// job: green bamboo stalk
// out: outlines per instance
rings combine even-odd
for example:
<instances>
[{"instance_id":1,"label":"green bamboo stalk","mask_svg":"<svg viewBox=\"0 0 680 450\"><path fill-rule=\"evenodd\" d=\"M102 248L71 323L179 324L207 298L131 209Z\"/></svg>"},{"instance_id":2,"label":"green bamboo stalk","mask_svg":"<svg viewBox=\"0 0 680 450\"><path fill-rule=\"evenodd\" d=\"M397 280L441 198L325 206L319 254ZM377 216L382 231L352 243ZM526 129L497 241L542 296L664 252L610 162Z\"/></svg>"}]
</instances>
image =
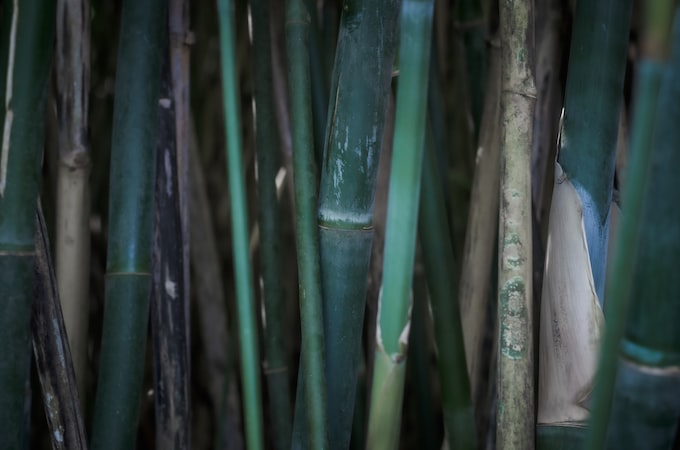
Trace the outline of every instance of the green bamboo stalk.
<instances>
[{"instance_id":1,"label":"green bamboo stalk","mask_svg":"<svg viewBox=\"0 0 680 450\"><path fill-rule=\"evenodd\" d=\"M677 422L680 415L678 361L678 334L675 325L679 312L677 304L680 287L673 268L680 252L680 215L668 190L674 188L676 171L680 164L677 149L680 139L677 128L680 112L677 103L680 74L680 13L675 13L672 60L667 65L668 39L675 2L664 0L646 3L643 37L643 58L638 69L638 81L631 139L631 156L624 185L622 222L616 236L612 265L608 274L605 309L607 325L600 353L600 365L596 380L591 432L588 436L587 448L603 448L606 437L607 448L671 448L675 439Z\"/></svg>"},{"instance_id":2,"label":"green bamboo stalk","mask_svg":"<svg viewBox=\"0 0 680 450\"><path fill-rule=\"evenodd\" d=\"M2 134L0 153L0 311L0 410L0 433L3 445L9 448L28 448L28 425L26 421L30 396L29 388L30 346L30 319L34 280L35 250L35 210L40 182L40 164L44 139L45 102L53 49L53 37L55 22L55 4L51 1L25 1L14 0L3 3L0 45L0 120Z\"/></svg>"},{"instance_id":3,"label":"green bamboo stalk","mask_svg":"<svg viewBox=\"0 0 680 450\"><path fill-rule=\"evenodd\" d=\"M132 448L135 444L144 369L151 288L153 213L154 209L155 151L163 33L166 16L164 0L141 2L129 0L123 2L116 83L110 173L109 228L105 293L106 300L103 325L99 372L92 431L92 448Z\"/></svg>"},{"instance_id":4,"label":"green bamboo stalk","mask_svg":"<svg viewBox=\"0 0 680 450\"><path fill-rule=\"evenodd\" d=\"M376 346L367 443L367 449L394 449L398 445L409 327L409 308L415 251L415 246L426 119L428 71L433 10L433 0L405 0L402 5L400 21L400 80L398 88L393 155L389 188L382 287L379 301L376 334Z\"/></svg>"},{"instance_id":5,"label":"green bamboo stalk","mask_svg":"<svg viewBox=\"0 0 680 450\"><path fill-rule=\"evenodd\" d=\"M219 0L218 6L220 33L221 64L223 99L227 137L227 159L229 178L229 187L232 209L232 224L233 254L237 296L237 303L241 357L241 376L243 387L243 398L247 447L254 450L263 448L263 430L260 379L260 363L251 268L249 258L249 231L247 223L247 210L243 169L238 84L236 75L235 32L233 4L231 0Z\"/></svg>"},{"instance_id":6,"label":"green bamboo stalk","mask_svg":"<svg viewBox=\"0 0 680 450\"><path fill-rule=\"evenodd\" d=\"M534 448L534 359L533 330L531 184L530 162L533 118L536 93L532 66L533 44L532 2L527 0L514 0L500 4L501 68L501 160L499 240L498 319L499 323L497 447L503 450L514 449L529 450Z\"/></svg>"},{"instance_id":7,"label":"green bamboo stalk","mask_svg":"<svg viewBox=\"0 0 680 450\"><path fill-rule=\"evenodd\" d=\"M156 149L155 207L153 238L153 283L151 303L151 330L154 360L154 388L156 444L157 449L184 449L190 446L190 385L189 345L187 306L184 272L184 250L179 199L179 177L175 123L175 103L171 100L173 90L170 71L169 42L164 45L161 79L160 99L158 107L158 126Z\"/></svg>"},{"instance_id":8,"label":"green bamboo stalk","mask_svg":"<svg viewBox=\"0 0 680 450\"><path fill-rule=\"evenodd\" d=\"M59 124L59 161L57 181L55 260L60 297L82 404L85 404L85 382L87 358L89 303L90 231L89 227L90 205L89 179L91 166L89 151L89 117L90 51L90 9L88 0L72 1L59 0L57 4L56 65L57 97L57 113Z\"/></svg>"},{"instance_id":9,"label":"green bamboo stalk","mask_svg":"<svg viewBox=\"0 0 680 450\"><path fill-rule=\"evenodd\" d=\"M428 129L425 145L419 217L419 234L431 302L437 348L442 407L445 427L450 448L472 449L476 448L475 422L470 395L470 385L467 371L460 311L457 300L458 280L451 272L455 266L447 216L447 211L438 172L438 167L433 145L432 132Z\"/></svg>"},{"instance_id":10,"label":"green bamboo stalk","mask_svg":"<svg viewBox=\"0 0 680 450\"><path fill-rule=\"evenodd\" d=\"M558 160L580 196L584 209L584 224L592 270L597 294L601 303L604 297L605 268L610 205L612 196L616 144L632 8L630 0L606 0L595 2L577 2L572 37L565 95L563 122L560 139ZM601 67L595 72L592 67Z\"/></svg>"},{"instance_id":11,"label":"green bamboo stalk","mask_svg":"<svg viewBox=\"0 0 680 450\"><path fill-rule=\"evenodd\" d=\"M288 55L288 75L291 104L292 132L296 211L296 234L298 258L300 313L302 328L302 342L301 369L299 379L303 383L305 395L304 406L308 429L310 448L328 448L328 432L322 297L319 267L319 245L317 223L315 215L317 204L315 167L313 157L313 136L311 110L308 34L310 16L302 0L289 0L286 5L286 32ZM294 440L293 445L297 446L301 444Z\"/></svg>"},{"instance_id":12,"label":"green bamboo stalk","mask_svg":"<svg viewBox=\"0 0 680 450\"><path fill-rule=\"evenodd\" d=\"M351 435L365 303L365 294L373 234L372 223L374 193L390 83L396 36L397 1L391 0L369 0L354 4L344 10L341 20L332 85L331 103L328 112L329 119L320 188L318 213L322 285L328 407L329 441L331 448L343 449L348 447ZM295 420L295 436L305 435L304 423L301 416ZM296 404L304 404L299 396Z\"/></svg>"},{"instance_id":13,"label":"green bamboo stalk","mask_svg":"<svg viewBox=\"0 0 680 450\"><path fill-rule=\"evenodd\" d=\"M270 413L275 448L282 450L290 449L291 435L291 417L286 348L285 343L284 323L281 319L284 314L284 300L281 273L279 218L280 213L277 196L275 180L279 166L278 161L279 149L273 95L268 0L252 0L254 70L255 80L256 124L256 143L258 171L258 220L260 232L260 261L266 319L263 324L265 339L265 368L271 404Z\"/></svg>"},{"instance_id":14,"label":"green bamboo stalk","mask_svg":"<svg viewBox=\"0 0 680 450\"><path fill-rule=\"evenodd\" d=\"M52 448L56 450L79 449L87 449L87 442L76 381L76 377L69 347L67 332L63 318L57 287L57 281L49 250L50 246L45 221L40 204L38 204L36 219L36 260L33 310L31 317L31 329L36 368L40 381L47 421L50 431Z\"/></svg>"},{"instance_id":15,"label":"green bamboo stalk","mask_svg":"<svg viewBox=\"0 0 680 450\"><path fill-rule=\"evenodd\" d=\"M470 109L472 117L474 142L478 141L484 105L487 71L486 33L487 25L480 0L460 0L458 4L457 15L465 49L465 61Z\"/></svg>"}]
</instances>

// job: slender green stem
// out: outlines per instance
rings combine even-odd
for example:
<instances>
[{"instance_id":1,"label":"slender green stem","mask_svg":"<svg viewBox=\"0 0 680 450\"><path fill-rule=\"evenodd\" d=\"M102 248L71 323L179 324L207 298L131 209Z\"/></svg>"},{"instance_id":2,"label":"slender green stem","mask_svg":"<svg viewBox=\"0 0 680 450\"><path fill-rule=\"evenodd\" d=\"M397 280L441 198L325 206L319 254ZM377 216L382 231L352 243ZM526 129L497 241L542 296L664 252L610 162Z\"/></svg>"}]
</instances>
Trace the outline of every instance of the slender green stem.
<instances>
[{"instance_id":1,"label":"slender green stem","mask_svg":"<svg viewBox=\"0 0 680 450\"><path fill-rule=\"evenodd\" d=\"M232 210L232 222L233 256L237 295L237 302L241 357L241 371L247 447L253 450L263 448L263 430L260 379L260 363L252 277L248 246L249 236L247 221L247 210L243 170L238 81L236 77L235 31L232 0L219 0L218 6L220 29L220 39L223 99L227 137L227 160L229 179L229 187Z\"/></svg>"},{"instance_id":2,"label":"slender green stem","mask_svg":"<svg viewBox=\"0 0 680 450\"><path fill-rule=\"evenodd\" d=\"M500 190L498 312L499 323L497 444L499 449L531 450L534 446L534 356L533 333L531 186L530 160L533 118L536 93L531 65L532 57L532 2L528 0L515 0L501 3L500 16L501 56L501 170Z\"/></svg>"},{"instance_id":3,"label":"slender green stem","mask_svg":"<svg viewBox=\"0 0 680 450\"><path fill-rule=\"evenodd\" d=\"M376 348L369 420L367 449L396 448L398 443L410 320L409 316L415 248L427 106L427 84L431 43L433 0L406 0L402 5L400 21L401 30L399 59L400 63L400 81L398 86L393 155L389 187L382 286L379 300L376 336Z\"/></svg>"},{"instance_id":4,"label":"slender green stem","mask_svg":"<svg viewBox=\"0 0 680 450\"><path fill-rule=\"evenodd\" d=\"M430 131L426 138L419 220L419 233L433 314L435 336L438 352L438 361L444 423L450 448L475 449L475 426L466 363L460 312L457 299L458 288L457 277L450 274L455 266L444 199L438 172L436 157Z\"/></svg>"},{"instance_id":5,"label":"slender green stem","mask_svg":"<svg viewBox=\"0 0 680 450\"><path fill-rule=\"evenodd\" d=\"M0 141L0 311L0 413L0 434L3 446L9 448L27 448L29 440L26 420L30 358L30 321L35 258L35 211L41 176L40 164L44 140L44 122L48 83L52 57L55 22L55 1L32 1L10 0L3 3L0 45L0 122L2 137Z\"/></svg>"},{"instance_id":6,"label":"slender green stem","mask_svg":"<svg viewBox=\"0 0 680 450\"><path fill-rule=\"evenodd\" d=\"M314 449L328 448L328 433L322 299L319 265L319 246L316 213L317 204L316 183L317 178L313 154L313 137L311 107L308 38L310 15L302 0L288 0L286 6L286 30L288 54L289 88L291 105L293 156L296 209L296 234L298 259L300 310L302 329L301 379L305 390L305 405L310 447Z\"/></svg>"}]
</instances>

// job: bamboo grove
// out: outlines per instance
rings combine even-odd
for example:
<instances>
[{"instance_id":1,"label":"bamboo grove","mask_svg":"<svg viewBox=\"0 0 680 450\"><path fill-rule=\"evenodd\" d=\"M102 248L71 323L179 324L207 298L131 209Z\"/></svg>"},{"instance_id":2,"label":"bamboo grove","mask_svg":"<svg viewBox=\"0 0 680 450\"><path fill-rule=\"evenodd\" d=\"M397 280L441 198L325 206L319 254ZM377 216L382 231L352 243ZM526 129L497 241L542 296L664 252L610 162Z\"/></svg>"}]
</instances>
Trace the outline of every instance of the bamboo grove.
<instances>
[{"instance_id":1,"label":"bamboo grove","mask_svg":"<svg viewBox=\"0 0 680 450\"><path fill-rule=\"evenodd\" d=\"M680 449L680 281L675 264L680 256L680 209L675 182L680 165L680 8L675 0L218 0L211 2L180 0L5 0L0 7L0 447L11 449L452 449Z\"/></svg>"}]
</instances>

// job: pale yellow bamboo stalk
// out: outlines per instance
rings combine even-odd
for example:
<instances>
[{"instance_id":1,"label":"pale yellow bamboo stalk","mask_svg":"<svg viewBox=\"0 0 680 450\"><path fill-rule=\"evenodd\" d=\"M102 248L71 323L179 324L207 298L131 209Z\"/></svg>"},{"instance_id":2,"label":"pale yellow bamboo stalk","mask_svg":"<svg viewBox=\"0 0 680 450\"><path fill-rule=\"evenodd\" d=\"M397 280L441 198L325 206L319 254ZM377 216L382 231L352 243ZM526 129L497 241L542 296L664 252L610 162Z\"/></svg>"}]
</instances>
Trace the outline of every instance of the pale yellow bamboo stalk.
<instances>
[{"instance_id":1,"label":"pale yellow bamboo stalk","mask_svg":"<svg viewBox=\"0 0 680 450\"><path fill-rule=\"evenodd\" d=\"M87 347L89 304L90 233L89 229L90 199L89 186L90 164L88 132L90 57L90 19L89 0L59 0L57 4L56 69L58 100L59 142L59 160L57 182L56 235L55 248L56 273L60 299L82 405L85 400L85 377L87 361Z\"/></svg>"}]
</instances>

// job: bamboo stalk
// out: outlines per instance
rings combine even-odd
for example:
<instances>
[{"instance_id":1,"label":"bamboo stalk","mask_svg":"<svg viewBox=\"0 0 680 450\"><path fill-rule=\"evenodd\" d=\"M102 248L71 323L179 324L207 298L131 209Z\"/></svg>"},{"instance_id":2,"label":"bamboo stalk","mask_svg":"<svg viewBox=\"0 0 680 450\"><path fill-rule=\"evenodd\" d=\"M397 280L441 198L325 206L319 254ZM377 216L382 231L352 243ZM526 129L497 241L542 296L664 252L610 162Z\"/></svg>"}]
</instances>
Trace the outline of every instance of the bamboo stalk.
<instances>
[{"instance_id":1,"label":"bamboo stalk","mask_svg":"<svg viewBox=\"0 0 680 450\"><path fill-rule=\"evenodd\" d=\"M672 198L667 197L667 189L673 186L678 165L677 147L680 137L677 130L680 65L680 18L674 2L662 0L646 3L643 33L643 58L638 68L638 81L630 149L631 153L622 198L622 216L613 251L613 262L608 273L605 308L607 326L600 353L599 370L596 379L591 432L588 436L587 448L603 448L606 439L606 448L670 448L675 440L680 405L677 400L679 382L677 333L672 325L678 318L677 300L680 287L672 270L680 250L679 217ZM676 9L672 59L668 65L668 39L674 10Z\"/></svg>"},{"instance_id":2,"label":"bamboo stalk","mask_svg":"<svg viewBox=\"0 0 680 450\"><path fill-rule=\"evenodd\" d=\"M0 45L0 122L2 126L2 139L0 143L0 311L0 413L0 435L6 448L28 448L27 402L30 398L29 383L30 353L30 321L36 256L35 249L35 209L40 183L40 164L44 139L44 123L47 88L53 48L53 35L55 23L55 3L50 1L12 1L3 3Z\"/></svg>"},{"instance_id":3,"label":"bamboo stalk","mask_svg":"<svg viewBox=\"0 0 680 450\"><path fill-rule=\"evenodd\" d=\"M592 271L598 297L601 303L604 296L605 268L610 204L612 196L616 144L631 16L632 4L630 0L607 0L598 2L577 2L570 52L558 160L579 194L584 208L584 223ZM593 71L593 67L601 67L603 70Z\"/></svg>"},{"instance_id":4,"label":"bamboo stalk","mask_svg":"<svg viewBox=\"0 0 680 450\"><path fill-rule=\"evenodd\" d=\"M90 267L90 231L89 227L90 205L89 179L91 168L89 134L90 44L90 9L88 0L71 1L59 0L57 4L56 66L57 90L57 113L59 124L59 156L56 215L55 261L60 298L80 394L81 404L85 405L85 382L87 359L89 308L89 272L85 269Z\"/></svg>"},{"instance_id":5,"label":"bamboo stalk","mask_svg":"<svg viewBox=\"0 0 680 450\"><path fill-rule=\"evenodd\" d=\"M499 326L497 447L502 450L513 449L529 450L534 448L534 373L532 265L531 179L530 164L533 116L536 94L533 73L533 43L532 2L527 0L501 2L500 9L501 63L501 176L500 183L498 313Z\"/></svg>"},{"instance_id":6,"label":"bamboo stalk","mask_svg":"<svg viewBox=\"0 0 680 450\"><path fill-rule=\"evenodd\" d=\"M288 0L286 4L286 32L288 55L288 75L291 106L295 198L296 208L296 235L298 258L300 313L302 329L302 343L299 382L303 383L305 395L304 404L296 404L305 412L310 447L316 449L328 448L328 431L322 295L319 267L319 245L316 212L317 205L316 182L317 178L313 155L313 130L311 110L310 78L308 40L310 14L302 0ZM293 446L304 445L304 440L300 441L294 435Z\"/></svg>"},{"instance_id":7,"label":"bamboo stalk","mask_svg":"<svg viewBox=\"0 0 680 450\"><path fill-rule=\"evenodd\" d=\"M353 418L368 271L373 233L372 224L374 192L396 41L397 2L390 0L371 0L358 3L344 10L341 20L332 84L326 142L320 186L318 213L318 226L320 253L328 404L329 442L331 448L343 449L349 446ZM305 434L302 422L297 418L295 424L296 435ZM298 396L297 403L305 401Z\"/></svg>"},{"instance_id":8,"label":"bamboo stalk","mask_svg":"<svg viewBox=\"0 0 680 450\"><path fill-rule=\"evenodd\" d=\"M429 289L437 348L442 407L447 438L450 448L472 449L476 448L475 420L470 395L470 385L467 372L460 311L456 297L458 289L456 276L451 274L455 266L445 204L438 172L436 157L434 151L431 132L426 132L426 136L421 192L421 206L419 212L419 235L425 266L425 273Z\"/></svg>"},{"instance_id":9,"label":"bamboo stalk","mask_svg":"<svg viewBox=\"0 0 680 450\"><path fill-rule=\"evenodd\" d=\"M256 112L256 141L258 176L258 217L260 236L261 273L264 303L265 369L271 404L270 411L274 444L276 448L282 450L290 448L291 436L291 424L290 393L288 385L289 375L286 350L286 339L284 331L284 297L281 270L280 208L278 202L276 179L279 166L279 150L272 84L271 49L268 6L266 0L252 0L251 4L253 20L253 40Z\"/></svg>"},{"instance_id":10,"label":"bamboo stalk","mask_svg":"<svg viewBox=\"0 0 680 450\"><path fill-rule=\"evenodd\" d=\"M376 346L367 443L367 449L390 449L398 446L409 328L409 316L417 223L425 130L426 125L427 89L433 13L433 0L405 0L402 5L400 20L400 49L399 53L400 81L398 86L394 144L388 199L383 276L379 301L376 334Z\"/></svg>"},{"instance_id":11,"label":"bamboo stalk","mask_svg":"<svg viewBox=\"0 0 680 450\"><path fill-rule=\"evenodd\" d=\"M95 404L92 434L92 448L132 448L135 442L142 390L151 289L153 213L154 209L155 151L162 48L166 4L164 0L137 2L133 0L123 2L119 48L110 171L109 228L105 294L106 298L100 358L100 367Z\"/></svg>"},{"instance_id":12,"label":"bamboo stalk","mask_svg":"<svg viewBox=\"0 0 680 450\"><path fill-rule=\"evenodd\" d=\"M57 281L49 251L49 240L41 207L39 204L36 216L36 260L33 310L31 317L32 339L37 371L39 376L46 415L51 437L52 448L56 450L79 449L87 449L87 443L75 373L68 341L67 332L62 314L57 287Z\"/></svg>"},{"instance_id":13,"label":"bamboo stalk","mask_svg":"<svg viewBox=\"0 0 680 450\"><path fill-rule=\"evenodd\" d=\"M465 48L465 64L467 84L469 92L469 101L473 132L472 133L474 142L477 143L481 126L484 104L487 73L487 61L486 34L487 24L482 9L481 0L460 0L458 4L457 13L460 30Z\"/></svg>"},{"instance_id":14,"label":"bamboo stalk","mask_svg":"<svg viewBox=\"0 0 680 450\"><path fill-rule=\"evenodd\" d=\"M184 271L184 247L179 199L179 173L175 124L175 108L169 61L168 43L165 44L163 54L160 96L158 108L158 129L156 143L156 160L155 203L152 270L153 274L153 283L151 303L151 329L154 359L154 386L156 445L158 449L186 448L190 447L190 400L189 327Z\"/></svg>"},{"instance_id":15,"label":"bamboo stalk","mask_svg":"<svg viewBox=\"0 0 680 450\"><path fill-rule=\"evenodd\" d=\"M233 255L237 295L237 303L241 357L241 378L243 386L243 398L245 418L246 442L249 449L263 449L263 432L260 375L260 363L252 277L248 248L248 234L246 197L243 170L238 86L236 74L235 35L233 4L230 0L219 0L218 5L219 18L223 100L227 135L227 161L229 177L229 188L232 210L231 216L232 224Z\"/></svg>"}]
</instances>

